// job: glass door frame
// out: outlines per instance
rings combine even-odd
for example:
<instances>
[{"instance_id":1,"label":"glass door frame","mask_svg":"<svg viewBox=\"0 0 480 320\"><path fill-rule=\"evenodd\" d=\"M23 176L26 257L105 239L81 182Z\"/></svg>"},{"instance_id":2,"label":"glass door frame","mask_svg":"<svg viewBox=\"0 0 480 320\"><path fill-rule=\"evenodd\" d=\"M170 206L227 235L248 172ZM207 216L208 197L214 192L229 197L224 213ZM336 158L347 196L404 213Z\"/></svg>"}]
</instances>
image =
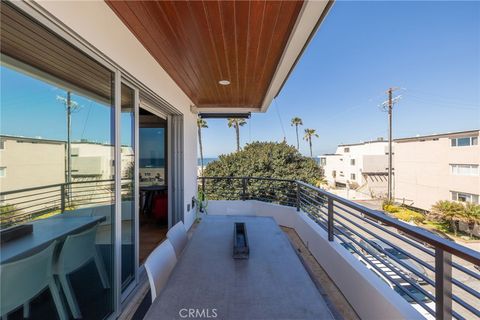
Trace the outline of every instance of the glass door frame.
<instances>
[{"instance_id":1,"label":"glass door frame","mask_svg":"<svg viewBox=\"0 0 480 320\"><path fill-rule=\"evenodd\" d=\"M115 79L115 90L116 122L118 130L118 139L115 144L115 153L117 161L115 163L116 179L118 176L119 189L116 185L116 191L118 190L120 194L115 202L116 210L116 229L118 236L115 243L116 255L117 272L116 283L118 288L119 306L121 305L138 285L139 273L139 182L139 114L140 96L139 89L119 72L120 80ZM134 178L134 195L133 199L134 203L134 225L133 229L134 253L133 257L134 261L134 280L122 291L122 221L121 180L121 118L121 89L122 83L134 91L134 122L133 126L134 142L134 170L133 174ZM117 82L121 88L118 94L117 90Z\"/></svg>"}]
</instances>

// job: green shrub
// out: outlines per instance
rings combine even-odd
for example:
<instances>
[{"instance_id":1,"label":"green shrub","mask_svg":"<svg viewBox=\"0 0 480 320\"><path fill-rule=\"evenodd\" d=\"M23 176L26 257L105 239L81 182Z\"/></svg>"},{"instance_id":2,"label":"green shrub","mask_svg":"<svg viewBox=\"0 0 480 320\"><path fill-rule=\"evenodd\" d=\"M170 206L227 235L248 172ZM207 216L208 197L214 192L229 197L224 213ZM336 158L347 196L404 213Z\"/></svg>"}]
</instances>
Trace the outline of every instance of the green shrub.
<instances>
[{"instance_id":1,"label":"green shrub","mask_svg":"<svg viewBox=\"0 0 480 320\"><path fill-rule=\"evenodd\" d=\"M385 205L383 208L383 210L388 212L391 213L395 213L399 212L401 208L392 204L388 204L390 205Z\"/></svg>"},{"instance_id":2,"label":"green shrub","mask_svg":"<svg viewBox=\"0 0 480 320\"><path fill-rule=\"evenodd\" d=\"M422 224L425 220L425 216L422 214L408 209L402 208L398 208L398 211L394 212L394 215L397 219L402 220L408 222L412 221L417 224Z\"/></svg>"},{"instance_id":3,"label":"green shrub","mask_svg":"<svg viewBox=\"0 0 480 320\"><path fill-rule=\"evenodd\" d=\"M390 200L386 199L384 201L383 199L382 208L383 210L388 211L386 208L386 207L391 206L395 205L394 204L394 202Z\"/></svg>"}]
</instances>

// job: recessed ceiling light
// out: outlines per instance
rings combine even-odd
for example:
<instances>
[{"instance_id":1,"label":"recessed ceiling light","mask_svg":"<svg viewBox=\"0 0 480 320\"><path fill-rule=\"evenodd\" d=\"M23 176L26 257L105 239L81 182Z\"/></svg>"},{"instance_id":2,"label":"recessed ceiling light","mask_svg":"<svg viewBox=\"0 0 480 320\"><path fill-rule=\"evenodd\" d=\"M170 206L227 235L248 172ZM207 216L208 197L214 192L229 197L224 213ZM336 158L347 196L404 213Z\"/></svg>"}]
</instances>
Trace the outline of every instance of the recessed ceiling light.
<instances>
[{"instance_id":1,"label":"recessed ceiling light","mask_svg":"<svg viewBox=\"0 0 480 320\"><path fill-rule=\"evenodd\" d=\"M225 86L230 84L230 81L228 80L220 80L219 83L220 84Z\"/></svg>"}]
</instances>

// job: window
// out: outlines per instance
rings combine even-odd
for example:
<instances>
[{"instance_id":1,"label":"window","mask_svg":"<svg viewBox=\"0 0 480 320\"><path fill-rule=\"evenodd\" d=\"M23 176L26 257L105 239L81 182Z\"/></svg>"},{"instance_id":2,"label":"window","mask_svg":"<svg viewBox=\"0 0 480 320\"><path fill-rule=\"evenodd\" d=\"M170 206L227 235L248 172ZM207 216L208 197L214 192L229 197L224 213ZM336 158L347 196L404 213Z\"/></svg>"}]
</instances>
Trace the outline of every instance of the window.
<instances>
[{"instance_id":1,"label":"window","mask_svg":"<svg viewBox=\"0 0 480 320\"><path fill-rule=\"evenodd\" d=\"M467 176L476 176L480 175L479 166L480 165L470 164L452 164L450 165L451 169L451 173L454 175Z\"/></svg>"},{"instance_id":2,"label":"window","mask_svg":"<svg viewBox=\"0 0 480 320\"><path fill-rule=\"evenodd\" d=\"M454 147L461 147L465 146L478 145L478 137L474 136L475 137L470 137L452 138L451 141L451 146Z\"/></svg>"},{"instance_id":3,"label":"window","mask_svg":"<svg viewBox=\"0 0 480 320\"><path fill-rule=\"evenodd\" d=\"M8 147L1 152L2 159L8 159L8 178L2 178L2 192L10 192L5 202L16 209L3 218L0 229L29 222L36 225L34 232L39 234L47 232L53 237L66 237L71 232L85 232L85 237L78 238L60 248L58 253L65 257L78 256L78 259L57 260L59 270L78 270L71 279L71 289L65 286L62 291L71 290L79 304L81 315L86 319L105 319L114 311L115 291L116 286L114 269L117 265L114 250L117 243L114 231L119 226L115 225L115 169L110 165L114 157L114 100L112 96L114 73L88 56L9 4L2 1L1 7L2 23L2 53L0 69L2 122L0 128L2 139L8 134ZM50 294L44 298L33 298L30 302L31 315L42 314L42 318L48 319L57 317L55 308L42 308L42 304L54 305ZM89 266L78 263L90 259L91 250L75 250L77 246L92 248L97 251L96 263L90 273ZM46 194L46 186L62 184L65 191ZM42 224L39 219L51 221L54 227L47 229L48 223ZM0 176L7 177L6 167L0 167ZM45 260L44 270L52 261ZM127 193L121 192L121 199L125 198ZM102 225L96 230L96 223ZM91 301L102 302L95 305ZM109 284L111 289L104 289Z\"/></svg>"},{"instance_id":4,"label":"window","mask_svg":"<svg viewBox=\"0 0 480 320\"><path fill-rule=\"evenodd\" d=\"M327 161L326 160L328 159L324 158L320 158L320 164L321 166L325 166Z\"/></svg>"},{"instance_id":5,"label":"window","mask_svg":"<svg viewBox=\"0 0 480 320\"><path fill-rule=\"evenodd\" d=\"M353 172L350 176L351 180L356 180L356 176Z\"/></svg>"},{"instance_id":6,"label":"window","mask_svg":"<svg viewBox=\"0 0 480 320\"><path fill-rule=\"evenodd\" d=\"M451 191L452 199L454 201L463 202L467 202L477 204L479 203L479 195L466 193L461 192Z\"/></svg>"},{"instance_id":7,"label":"window","mask_svg":"<svg viewBox=\"0 0 480 320\"><path fill-rule=\"evenodd\" d=\"M355 159L351 159L350 161L350 165L355 165Z\"/></svg>"},{"instance_id":8,"label":"window","mask_svg":"<svg viewBox=\"0 0 480 320\"><path fill-rule=\"evenodd\" d=\"M349 149L351 148L347 147L345 149L344 147L344 152L347 153L351 150Z\"/></svg>"},{"instance_id":9,"label":"window","mask_svg":"<svg viewBox=\"0 0 480 320\"><path fill-rule=\"evenodd\" d=\"M0 150L4 150L5 148L5 143L4 139L0 139Z\"/></svg>"},{"instance_id":10,"label":"window","mask_svg":"<svg viewBox=\"0 0 480 320\"><path fill-rule=\"evenodd\" d=\"M343 171L340 171L339 175L340 177L344 177L344 175Z\"/></svg>"}]
</instances>

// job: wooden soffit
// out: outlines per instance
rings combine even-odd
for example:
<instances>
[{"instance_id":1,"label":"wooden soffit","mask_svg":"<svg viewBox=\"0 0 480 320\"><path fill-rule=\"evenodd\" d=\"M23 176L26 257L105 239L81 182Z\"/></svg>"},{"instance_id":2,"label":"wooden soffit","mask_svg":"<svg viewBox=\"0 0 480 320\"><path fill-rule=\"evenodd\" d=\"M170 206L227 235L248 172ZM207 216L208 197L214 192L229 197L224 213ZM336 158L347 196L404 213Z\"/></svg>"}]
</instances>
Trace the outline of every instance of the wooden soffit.
<instances>
[{"instance_id":1,"label":"wooden soffit","mask_svg":"<svg viewBox=\"0 0 480 320\"><path fill-rule=\"evenodd\" d=\"M261 109L270 86L305 2L301 1L166 1L106 1L111 8L198 108L236 108ZM230 85L225 86L219 85L220 80L230 80Z\"/></svg>"}]
</instances>

